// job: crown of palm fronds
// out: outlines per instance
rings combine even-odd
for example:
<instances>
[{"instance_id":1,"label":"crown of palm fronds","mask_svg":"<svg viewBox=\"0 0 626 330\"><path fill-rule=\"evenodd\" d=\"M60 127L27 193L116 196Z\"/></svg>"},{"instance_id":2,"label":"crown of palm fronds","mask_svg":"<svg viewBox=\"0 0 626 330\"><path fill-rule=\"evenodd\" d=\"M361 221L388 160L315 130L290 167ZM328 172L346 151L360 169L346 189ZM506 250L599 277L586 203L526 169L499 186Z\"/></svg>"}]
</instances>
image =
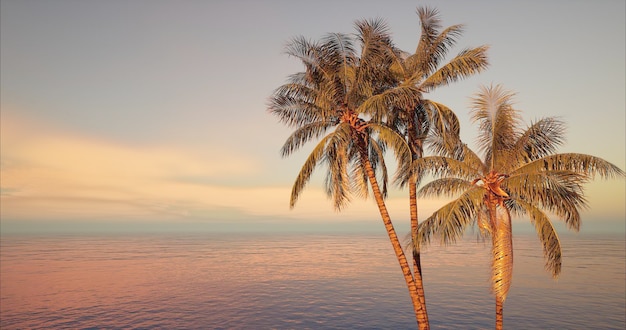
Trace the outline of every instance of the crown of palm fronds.
<instances>
[{"instance_id":1,"label":"crown of palm fronds","mask_svg":"<svg viewBox=\"0 0 626 330\"><path fill-rule=\"evenodd\" d=\"M482 87L472 102L471 117L479 126L478 146L483 155L483 159L460 142L454 149L438 147L439 154L413 161L413 171L420 173L420 178L430 174L439 178L421 187L420 196L448 195L456 198L421 223L416 239L418 243L428 243L432 236L438 236L443 243L452 243L462 235L467 227L474 224L480 225L485 218L485 201L492 196L489 189L483 185L488 174L501 178L500 186L507 196L498 206L513 215L529 217L543 246L547 269L556 277L561 271L561 255L559 239L548 215L553 214L564 221L571 230L579 230L581 222L580 211L587 207L583 185L597 175L603 178L624 177L624 171L607 161L590 155L572 153L558 154L557 149L564 141L565 124L557 118L548 117L533 122L523 130L519 112L511 106L514 94L498 86Z\"/></svg>"},{"instance_id":2,"label":"crown of palm fronds","mask_svg":"<svg viewBox=\"0 0 626 330\"><path fill-rule=\"evenodd\" d=\"M381 20L360 20L355 23L357 32L354 36L332 32L316 42L300 37L293 38L286 47L287 54L300 60L304 64L305 71L290 76L287 83L276 89L269 102L268 110L282 122L295 129L281 149L282 156L289 156L309 141L320 140L303 165L292 188L290 206L294 206L316 167L323 164L328 170L324 185L326 193L332 198L335 207L338 211L349 202L353 194L363 197L368 196L368 177L364 169L364 156L380 179L383 196L387 191L388 172L383 156L388 147L393 149L401 164L410 164L405 142L400 136L378 120L389 107L414 98L416 91L415 86L399 86L388 68L392 63L396 50L392 44L386 24Z\"/></svg>"},{"instance_id":3,"label":"crown of palm fronds","mask_svg":"<svg viewBox=\"0 0 626 330\"><path fill-rule=\"evenodd\" d=\"M446 63L444 60L463 32L463 25L455 25L442 29L441 19L437 10L429 7L418 7L417 12L420 20L421 35L414 54L409 54L399 51L393 53L392 72L401 85L416 89L415 98L404 100L396 100L385 113L386 122L404 136L412 151L412 160L422 157L424 148L431 148L437 152L458 153L457 142L460 129L458 119L452 110L442 104L425 98L424 94L437 88L481 72L488 66L487 54L488 46L483 46L462 50L459 54ZM411 166L406 166L408 170L399 172L394 181L401 187L409 184L414 176L419 174L411 171Z\"/></svg>"}]
</instances>

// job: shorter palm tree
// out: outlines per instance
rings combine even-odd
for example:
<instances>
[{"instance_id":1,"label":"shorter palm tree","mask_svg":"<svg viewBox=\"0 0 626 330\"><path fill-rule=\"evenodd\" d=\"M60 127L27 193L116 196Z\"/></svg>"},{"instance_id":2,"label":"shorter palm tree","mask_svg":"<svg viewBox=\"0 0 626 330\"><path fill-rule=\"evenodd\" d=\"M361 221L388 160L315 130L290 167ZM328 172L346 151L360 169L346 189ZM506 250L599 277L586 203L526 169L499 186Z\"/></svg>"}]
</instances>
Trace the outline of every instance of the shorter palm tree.
<instances>
[{"instance_id":1,"label":"shorter palm tree","mask_svg":"<svg viewBox=\"0 0 626 330\"><path fill-rule=\"evenodd\" d=\"M479 124L478 146L483 155L483 160L465 145L461 144L455 149L443 147L437 149L437 155L417 159L413 164L413 170L420 175L420 179L427 173L435 175L437 179L423 186L419 192L419 197L447 195L455 198L421 223L414 241L418 244L428 244L433 236L437 236L443 244L453 243L462 236L468 226L476 225L484 237L492 237L492 288L496 298L496 329L501 329L503 322L503 305L511 283L513 262L511 216L528 216L535 228L543 249L546 269L556 278L561 272L561 245L556 231L548 214L553 214L564 220L569 229L578 231L581 223L580 210L587 205L582 186L596 175L605 178L624 177L624 172L616 166L600 158L583 154L570 153L558 154L555 150L564 142L564 124L556 118L546 118L538 120L525 129L521 129L521 120L518 111L513 108L511 102L514 93L504 90L499 86L483 87L473 100L471 118Z\"/></svg>"}]
</instances>

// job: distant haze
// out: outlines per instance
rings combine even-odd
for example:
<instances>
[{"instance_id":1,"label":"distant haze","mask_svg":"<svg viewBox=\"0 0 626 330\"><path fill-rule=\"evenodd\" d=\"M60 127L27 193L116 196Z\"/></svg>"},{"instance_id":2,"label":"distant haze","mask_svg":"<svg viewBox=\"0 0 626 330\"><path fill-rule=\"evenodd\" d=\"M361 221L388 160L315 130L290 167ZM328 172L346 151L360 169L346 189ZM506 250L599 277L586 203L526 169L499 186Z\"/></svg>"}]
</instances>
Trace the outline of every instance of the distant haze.
<instances>
[{"instance_id":1,"label":"distant haze","mask_svg":"<svg viewBox=\"0 0 626 330\"><path fill-rule=\"evenodd\" d=\"M495 83L517 92L516 103L527 123L544 116L558 116L568 125L567 142L560 151L593 154L626 169L625 1L354 1L117 1L6 1L0 3L1 136L0 227L1 233L79 230L129 232L148 230L163 231L267 231L369 228L382 230L374 200L354 201L343 213L336 213L322 190L323 172L319 170L293 210L289 209L290 188L311 146L284 160L278 152L291 131L266 112L267 98L289 75L303 69L296 60L283 54L286 41L299 34L315 40L330 32L354 33L354 20L379 17L386 20L398 47L413 53L419 34L416 5L429 5L439 9L444 27L463 22L466 31L448 58L465 48L489 44L490 69L479 75L429 94L429 98L450 106L460 118L462 139L473 146L476 130L468 116L468 99L481 85ZM625 232L625 180L597 181L586 186L590 209L584 211L582 231ZM408 222L408 191L393 189L387 202L395 224L405 229ZM420 200L420 220L443 204L443 200Z\"/></svg>"}]
</instances>

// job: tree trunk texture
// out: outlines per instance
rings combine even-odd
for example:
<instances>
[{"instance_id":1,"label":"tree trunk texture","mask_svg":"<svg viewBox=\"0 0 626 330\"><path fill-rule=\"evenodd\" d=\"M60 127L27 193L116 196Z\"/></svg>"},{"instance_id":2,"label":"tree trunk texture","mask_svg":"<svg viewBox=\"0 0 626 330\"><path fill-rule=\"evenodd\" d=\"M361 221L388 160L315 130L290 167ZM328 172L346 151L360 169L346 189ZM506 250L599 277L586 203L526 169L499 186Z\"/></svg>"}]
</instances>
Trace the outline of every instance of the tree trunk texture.
<instances>
[{"instance_id":1,"label":"tree trunk texture","mask_svg":"<svg viewBox=\"0 0 626 330\"><path fill-rule=\"evenodd\" d=\"M424 319L425 311L418 293L410 267L394 228L389 215L373 169L367 157L363 159L373 192L386 230L399 263L405 279L413 305L419 330L426 330L430 329L427 319Z\"/></svg>"},{"instance_id":2,"label":"tree trunk texture","mask_svg":"<svg viewBox=\"0 0 626 330\"><path fill-rule=\"evenodd\" d=\"M422 307L420 318L427 324L429 324L427 309L425 299L425 293L423 283L421 261L421 257L419 247L415 247L413 250L413 265L414 271L413 271L416 288ZM417 189L415 179L412 178L409 183L410 197L411 234L413 239L416 236L418 228L418 214L416 193Z\"/></svg>"},{"instance_id":3,"label":"tree trunk texture","mask_svg":"<svg viewBox=\"0 0 626 330\"><path fill-rule=\"evenodd\" d=\"M492 242L492 284L496 302L496 312L495 329L503 329L503 306L511 284L513 255L510 216L506 210L501 210L501 216L498 216L498 199L490 192L488 192L487 204L489 211L490 222Z\"/></svg>"},{"instance_id":4,"label":"tree trunk texture","mask_svg":"<svg viewBox=\"0 0 626 330\"><path fill-rule=\"evenodd\" d=\"M413 260L413 271L416 287L422 306L422 315L420 317L429 325L429 321L425 299L425 293L423 283L421 260L421 256L419 248L414 248L412 252ZM409 180L409 191L411 231L412 240L417 234L419 221L418 220L417 193L416 175L412 175ZM408 143L410 148L412 161L421 158L423 153L423 143L417 136L414 120L409 120L408 125ZM408 113L412 113L412 111L408 111Z\"/></svg>"},{"instance_id":5,"label":"tree trunk texture","mask_svg":"<svg viewBox=\"0 0 626 330\"><path fill-rule=\"evenodd\" d=\"M498 330L502 330L503 328L503 302L500 298L496 296L495 301L496 299L496 311L495 309L496 314L495 329Z\"/></svg>"}]
</instances>

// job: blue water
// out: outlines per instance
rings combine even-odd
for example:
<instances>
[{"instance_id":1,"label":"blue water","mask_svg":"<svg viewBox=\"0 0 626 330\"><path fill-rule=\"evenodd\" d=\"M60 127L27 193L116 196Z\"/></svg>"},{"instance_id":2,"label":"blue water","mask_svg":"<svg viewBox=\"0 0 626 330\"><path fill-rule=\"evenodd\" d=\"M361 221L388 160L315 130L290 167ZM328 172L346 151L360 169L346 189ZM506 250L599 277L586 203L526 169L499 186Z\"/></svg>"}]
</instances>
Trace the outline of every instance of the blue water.
<instances>
[{"instance_id":1,"label":"blue water","mask_svg":"<svg viewBox=\"0 0 626 330\"><path fill-rule=\"evenodd\" d=\"M232 234L208 235L160 235L75 236L2 236L0 253L0 329L409 329L417 327L409 298L399 267L387 238L383 235L323 235L289 234L274 235ZM570 236L561 238L564 255L563 274L555 281L544 269L540 245L534 236L520 235L514 239L515 259L513 284L504 307L504 329L626 329L626 243L622 236ZM489 290L489 246L470 237L455 246L444 247L434 246L423 253L424 276L428 311L432 329L491 329L494 324L494 299Z\"/></svg>"}]
</instances>

